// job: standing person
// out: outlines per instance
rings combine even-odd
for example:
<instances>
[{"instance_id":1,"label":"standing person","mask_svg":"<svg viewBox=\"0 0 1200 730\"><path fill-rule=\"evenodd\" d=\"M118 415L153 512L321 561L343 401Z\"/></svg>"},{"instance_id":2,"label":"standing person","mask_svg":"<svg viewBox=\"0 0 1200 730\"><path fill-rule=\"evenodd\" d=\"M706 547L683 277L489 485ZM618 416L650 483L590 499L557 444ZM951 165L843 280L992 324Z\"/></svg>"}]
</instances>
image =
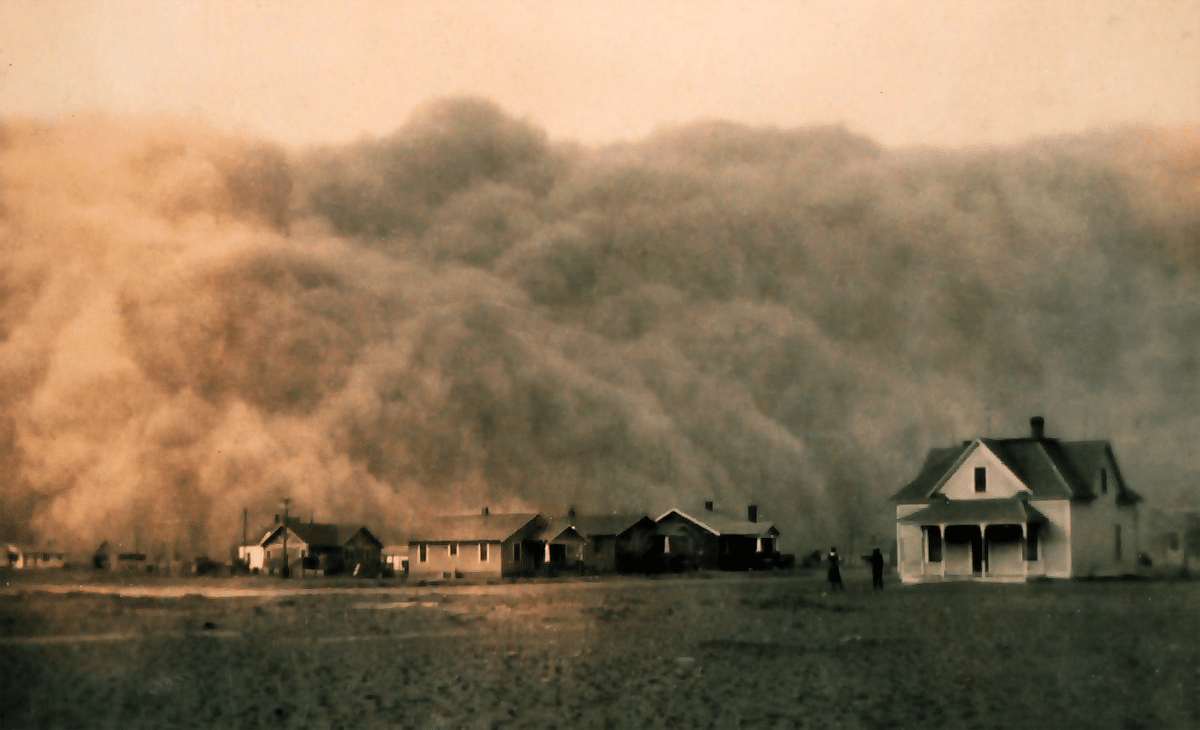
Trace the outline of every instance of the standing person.
<instances>
[{"instance_id":1,"label":"standing person","mask_svg":"<svg viewBox=\"0 0 1200 730\"><path fill-rule=\"evenodd\" d=\"M872 570L873 585L873 589L883 590L883 577L884 559L880 550L876 547L870 557L870 562Z\"/></svg>"},{"instance_id":2,"label":"standing person","mask_svg":"<svg viewBox=\"0 0 1200 730\"><path fill-rule=\"evenodd\" d=\"M828 557L829 564L827 577L833 591L839 589L845 591L841 577L839 563L839 558L836 547L831 547Z\"/></svg>"}]
</instances>

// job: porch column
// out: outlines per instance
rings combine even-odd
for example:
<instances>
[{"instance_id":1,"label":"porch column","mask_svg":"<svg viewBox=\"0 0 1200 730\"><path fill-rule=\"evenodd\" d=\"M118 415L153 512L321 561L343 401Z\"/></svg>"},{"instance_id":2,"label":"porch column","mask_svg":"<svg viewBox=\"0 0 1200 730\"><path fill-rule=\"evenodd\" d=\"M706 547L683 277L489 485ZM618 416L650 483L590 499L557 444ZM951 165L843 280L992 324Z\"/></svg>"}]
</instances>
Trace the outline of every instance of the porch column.
<instances>
[{"instance_id":1,"label":"porch column","mask_svg":"<svg viewBox=\"0 0 1200 730\"><path fill-rule=\"evenodd\" d=\"M989 571L988 570L986 536L986 528L988 523L982 521L979 525L981 536L980 546L981 552L980 558L981 568L981 576L986 577Z\"/></svg>"},{"instance_id":2,"label":"porch column","mask_svg":"<svg viewBox=\"0 0 1200 730\"><path fill-rule=\"evenodd\" d=\"M939 535L941 542L940 576L943 580L945 577L945 568L947 560L947 550L946 533L947 523L939 523Z\"/></svg>"},{"instance_id":3,"label":"porch column","mask_svg":"<svg viewBox=\"0 0 1200 730\"><path fill-rule=\"evenodd\" d=\"M923 527L921 530L922 538L922 577L928 573L928 566L929 562L928 557L929 544L928 529Z\"/></svg>"},{"instance_id":4,"label":"porch column","mask_svg":"<svg viewBox=\"0 0 1200 730\"><path fill-rule=\"evenodd\" d=\"M544 562L548 564L550 561L550 545L548 541L545 545L544 556Z\"/></svg>"},{"instance_id":5,"label":"porch column","mask_svg":"<svg viewBox=\"0 0 1200 730\"><path fill-rule=\"evenodd\" d=\"M1021 524L1022 542L1022 554L1023 578L1027 578L1028 574L1028 546L1027 525L1023 520Z\"/></svg>"}]
</instances>

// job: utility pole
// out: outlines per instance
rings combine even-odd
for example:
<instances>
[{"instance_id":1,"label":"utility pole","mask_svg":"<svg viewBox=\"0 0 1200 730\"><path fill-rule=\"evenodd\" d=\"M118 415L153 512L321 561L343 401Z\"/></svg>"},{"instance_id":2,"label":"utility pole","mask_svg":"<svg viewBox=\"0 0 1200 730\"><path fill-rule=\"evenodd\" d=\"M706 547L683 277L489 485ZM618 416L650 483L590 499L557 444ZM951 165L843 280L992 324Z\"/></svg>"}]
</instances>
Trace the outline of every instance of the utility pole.
<instances>
[{"instance_id":1,"label":"utility pole","mask_svg":"<svg viewBox=\"0 0 1200 730\"><path fill-rule=\"evenodd\" d=\"M290 498L284 498L285 513L283 527L284 531L283 536L283 565L281 573L283 578L288 578L290 570L287 548L287 536L289 527L288 510L288 506L290 502Z\"/></svg>"}]
</instances>

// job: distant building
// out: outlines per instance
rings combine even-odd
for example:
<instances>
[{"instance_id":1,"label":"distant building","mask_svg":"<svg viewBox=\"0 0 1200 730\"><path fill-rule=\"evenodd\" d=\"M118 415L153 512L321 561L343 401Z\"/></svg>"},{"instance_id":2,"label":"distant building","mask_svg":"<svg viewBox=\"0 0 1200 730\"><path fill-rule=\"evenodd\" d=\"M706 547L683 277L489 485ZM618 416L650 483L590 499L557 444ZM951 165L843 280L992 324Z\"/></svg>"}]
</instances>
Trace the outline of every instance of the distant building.
<instances>
[{"instance_id":1,"label":"distant building","mask_svg":"<svg viewBox=\"0 0 1200 730\"><path fill-rule=\"evenodd\" d=\"M1154 509L1148 511L1143 520L1142 535L1143 548L1156 568L1193 570L1200 567L1200 510L1174 509L1168 510Z\"/></svg>"},{"instance_id":2,"label":"distant building","mask_svg":"<svg viewBox=\"0 0 1200 730\"><path fill-rule=\"evenodd\" d=\"M677 509L668 510L655 521L659 540L657 548L665 567L672 570L695 569L745 570L770 565L778 558L777 542L780 532L772 523L760 522L757 505L748 506L745 519L717 511L711 501L705 503L704 510L694 516Z\"/></svg>"},{"instance_id":3,"label":"distant building","mask_svg":"<svg viewBox=\"0 0 1200 730\"><path fill-rule=\"evenodd\" d=\"M587 541L583 548L582 558L585 570L600 573L623 572L644 572L654 567L654 561L659 553L656 546L657 528L655 521L643 514L616 514L612 515L572 515L574 530Z\"/></svg>"},{"instance_id":4,"label":"distant building","mask_svg":"<svg viewBox=\"0 0 1200 730\"><path fill-rule=\"evenodd\" d=\"M342 545L337 525L324 523L305 523L289 520L287 527L280 523L263 541L264 562L268 571L273 574L280 573L284 565L289 566L289 574L300 577L310 570L318 574L335 573L341 570ZM284 550L284 541L285 529L286 533L286 556Z\"/></svg>"},{"instance_id":5,"label":"distant building","mask_svg":"<svg viewBox=\"0 0 1200 730\"><path fill-rule=\"evenodd\" d=\"M582 571L584 566L583 560L588 540L576 530L574 523L576 517L572 514L566 517L554 517L546 520L546 525L538 536L543 546L543 566L553 570L571 570Z\"/></svg>"},{"instance_id":6,"label":"distant building","mask_svg":"<svg viewBox=\"0 0 1200 730\"><path fill-rule=\"evenodd\" d=\"M374 577L379 576L383 568L382 552L383 546L382 542L364 526L357 527L347 526L339 528L340 536L346 536L342 544L342 555L343 571L358 577Z\"/></svg>"},{"instance_id":7,"label":"distant building","mask_svg":"<svg viewBox=\"0 0 1200 730\"><path fill-rule=\"evenodd\" d=\"M897 514L898 570L903 582L972 579L1022 581L1031 576L1068 577L1111 576L1134 572L1139 555L1138 504L1143 499L1125 484L1109 441L1067 442L1045 437L1043 418L1031 418L1031 436L1024 438L971 440L954 447L931 449L917 477L895 495Z\"/></svg>"},{"instance_id":8,"label":"distant building","mask_svg":"<svg viewBox=\"0 0 1200 730\"><path fill-rule=\"evenodd\" d=\"M428 578L530 575L543 565L545 556L545 542L538 538L548 522L537 514L492 514L485 508L481 514L437 517L430 520L408 540L409 576Z\"/></svg>"},{"instance_id":9,"label":"distant building","mask_svg":"<svg viewBox=\"0 0 1200 730\"><path fill-rule=\"evenodd\" d=\"M65 554L51 546L38 547L6 544L6 566L15 569L64 568Z\"/></svg>"},{"instance_id":10,"label":"distant building","mask_svg":"<svg viewBox=\"0 0 1200 730\"><path fill-rule=\"evenodd\" d=\"M409 549L406 543L405 545L387 545L382 548L381 553L385 569L393 575L397 577L403 577L408 575L409 571Z\"/></svg>"}]
</instances>

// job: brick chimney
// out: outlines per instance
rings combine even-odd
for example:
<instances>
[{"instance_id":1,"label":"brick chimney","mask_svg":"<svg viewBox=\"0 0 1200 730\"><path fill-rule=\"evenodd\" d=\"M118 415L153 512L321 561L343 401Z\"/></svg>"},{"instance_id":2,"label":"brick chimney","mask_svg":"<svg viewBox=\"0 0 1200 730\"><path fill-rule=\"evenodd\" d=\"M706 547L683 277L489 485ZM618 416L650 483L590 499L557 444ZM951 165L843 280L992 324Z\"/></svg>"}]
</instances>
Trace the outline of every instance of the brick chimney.
<instances>
[{"instance_id":1,"label":"brick chimney","mask_svg":"<svg viewBox=\"0 0 1200 730\"><path fill-rule=\"evenodd\" d=\"M748 521L752 523L757 523L758 511L757 505L748 505Z\"/></svg>"},{"instance_id":2,"label":"brick chimney","mask_svg":"<svg viewBox=\"0 0 1200 730\"><path fill-rule=\"evenodd\" d=\"M1030 419L1032 439L1041 440L1045 438L1044 433L1044 418L1040 416L1035 416Z\"/></svg>"}]
</instances>

